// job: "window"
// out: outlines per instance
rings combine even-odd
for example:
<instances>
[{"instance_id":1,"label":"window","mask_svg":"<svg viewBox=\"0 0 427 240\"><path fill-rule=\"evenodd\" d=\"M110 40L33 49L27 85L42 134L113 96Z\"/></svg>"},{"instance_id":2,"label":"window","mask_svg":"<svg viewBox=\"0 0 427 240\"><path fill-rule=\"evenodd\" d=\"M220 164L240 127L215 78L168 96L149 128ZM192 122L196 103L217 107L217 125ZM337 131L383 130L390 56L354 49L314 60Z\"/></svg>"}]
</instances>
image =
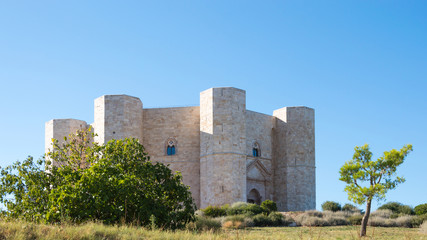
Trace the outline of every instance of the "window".
<instances>
[{"instance_id":1,"label":"window","mask_svg":"<svg viewBox=\"0 0 427 240\"><path fill-rule=\"evenodd\" d=\"M177 143L175 139L173 138L169 138L166 142L166 155L175 155L176 153L176 147Z\"/></svg>"},{"instance_id":2,"label":"window","mask_svg":"<svg viewBox=\"0 0 427 240\"><path fill-rule=\"evenodd\" d=\"M259 144L256 142L254 142L253 145L252 153L254 157L259 157L260 155L260 151Z\"/></svg>"}]
</instances>

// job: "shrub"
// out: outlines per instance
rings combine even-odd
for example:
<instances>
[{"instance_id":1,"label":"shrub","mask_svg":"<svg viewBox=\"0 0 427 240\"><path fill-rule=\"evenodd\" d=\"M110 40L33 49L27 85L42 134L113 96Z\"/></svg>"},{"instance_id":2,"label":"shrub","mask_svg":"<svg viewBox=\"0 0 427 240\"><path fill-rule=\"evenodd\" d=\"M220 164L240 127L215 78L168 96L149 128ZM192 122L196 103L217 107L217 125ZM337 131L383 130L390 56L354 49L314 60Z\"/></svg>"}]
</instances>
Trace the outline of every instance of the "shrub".
<instances>
[{"instance_id":1,"label":"shrub","mask_svg":"<svg viewBox=\"0 0 427 240\"><path fill-rule=\"evenodd\" d=\"M387 219L385 218L390 218L393 213L392 210L388 209L384 209L380 210L377 210L371 213L370 217L378 217L383 218Z\"/></svg>"},{"instance_id":2,"label":"shrub","mask_svg":"<svg viewBox=\"0 0 427 240\"><path fill-rule=\"evenodd\" d=\"M314 210L309 210L311 211L307 211L295 217L295 221L298 226L326 226L326 222L323 218L322 219L323 215L321 212Z\"/></svg>"},{"instance_id":3,"label":"shrub","mask_svg":"<svg viewBox=\"0 0 427 240\"><path fill-rule=\"evenodd\" d=\"M361 213L362 211L362 210L351 204L348 204L348 203L344 205L341 210L343 211L350 212L356 212Z\"/></svg>"},{"instance_id":4,"label":"shrub","mask_svg":"<svg viewBox=\"0 0 427 240\"><path fill-rule=\"evenodd\" d=\"M281 226L285 225L285 221L284 223L285 218L284 217L281 213L277 212L271 212L268 216L269 220L270 218L271 223L272 224L268 226Z\"/></svg>"},{"instance_id":5,"label":"shrub","mask_svg":"<svg viewBox=\"0 0 427 240\"><path fill-rule=\"evenodd\" d=\"M186 228L191 231L217 231L221 229L221 222L215 219L197 216L196 215L196 220L195 222L191 222L187 224Z\"/></svg>"},{"instance_id":6,"label":"shrub","mask_svg":"<svg viewBox=\"0 0 427 240\"><path fill-rule=\"evenodd\" d=\"M361 223L363 216L358 214L357 215L353 215L347 218L347 219L351 225L361 225Z\"/></svg>"},{"instance_id":7,"label":"shrub","mask_svg":"<svg viewBox=\"0 0 427 240\"><path fill-rule=\"evenodd\" d=\"M263 209L258 205L254 204L250 204L246 203L244 204L238 203L240 204L234 204L229 208L226 210L226 214L229 215L238 215L242 214L249 215L255 215L259 214L263 212Z\"/></svg>"},{"instance_id":8,"label":"shrub","mask_svg":"<svg viewBox=\"0 0 427 240\"><path fill-rule=\"evenodd\" d=\"M216 217L225 216L226 214L226 209L219 206L209 206L204 209L201 209L205 216L214 218Z\"/></svg>"},{"instance_id":9,"label":"shrub","mask_svg":"<svg viewBox=\"0 0 427 240\"><path fill-rule=\"evenodd\" d=\"M267 226L271 226L273 225L273 221L267 216L263 214L260 214L253 216L253 219L255 226L262 227Z\"/></svg>"},{"instance_id":10,"label":"shrub","mask_svg":"<svg viewBox=\"0 0 427 240\"><path fill-rule=\"evenodd\" d=\"M392 212L396 214L412 215L414 214L414 210L408 205L404 205L398 202L389 202L379 207L378 210L382 210L387 209L391 210Z\"/></svg>"},{"instance_id":11,"label":"shrub","mask_svg":"<svg viewBox=\"0 0 427 240\"><path fill-rule=\"evenodd\" d=\"M415 217L408 215L404 216L401 216L395 219L396 225L398 227L412 228L413 227L412 222L413 222L413 218L415 218Z\"/></svg>"},{"instance_id":12,"label":"shrub","mask_svg":"<svg viewBox=\"0 0 427 240\"><path fill-rule=\"evenodd\" d=\"M277 211L277 206L275 202L271 200L266 200L261 203L261 207L264 211L268 213L275 212Z\"/></svg>"},{"instance_id":13,"label":"shrub","mask_svg":"<svg viewBox=\"0 0 427 240\"><path fill-rule=\"evenodd\" d=\"M235 229L247 227L253 227L254 225L254 221L250 218L244 215L232 215L224 218L222 222L222 226L225 228L235 228Z\"/></svg>"},{"instance_id":14,"label":"shrub","mask_svg":"<svg viewBox=\"0 0 427 240\"><path fill-rule=\"evenodd\" d=\"M427 214L423 214L425 215L418 215L413 217L412 220L412 227L419 227L423 222L427 221Z\"/></svg>"},{"instance_id":15,"label":"shrub","mask_svg":"<svg viewBox=\"0 0 427 240\"><path fill-rule=\"evenodd\" d=\"M336 212L326 211L324 212L323 213L323 218L325 221L325 225L328 226L332 226L349 225L349 221L346 218L349 214L345 212Z\"/></svg>"},{"instance_id":16,"label":"shrub","mask_svg":"<svg viewBox=\"0 0 427 240\"><path fill-rule=\"evenodd\" d=\"M416 206L414 209L415 214L418 215L422 215L427 214L427 203L423 204L421 204Z\"/></svg>"},{"instance_id":17,"label":"shrub","mask_svg":"<svg viewBox=\"0 0 427 240\"><path fill-rule=\"evenodd\" d=\"M425 233L427 234L427 221L426 221L422 224L421 224L420 228L420 232Z\"/></svg>"},{"instance_id":18,"label":"shrub","mask_svg":"<svg viewBox=\"0 0 427 240\"><path fill-rule=\"evenodd\" d=\"M341 209L341 205L339 203L331 201L328 201L324 202L321 206L323 211L334 211L332 212L340 211Z\"/></svg>"}]
</instances>

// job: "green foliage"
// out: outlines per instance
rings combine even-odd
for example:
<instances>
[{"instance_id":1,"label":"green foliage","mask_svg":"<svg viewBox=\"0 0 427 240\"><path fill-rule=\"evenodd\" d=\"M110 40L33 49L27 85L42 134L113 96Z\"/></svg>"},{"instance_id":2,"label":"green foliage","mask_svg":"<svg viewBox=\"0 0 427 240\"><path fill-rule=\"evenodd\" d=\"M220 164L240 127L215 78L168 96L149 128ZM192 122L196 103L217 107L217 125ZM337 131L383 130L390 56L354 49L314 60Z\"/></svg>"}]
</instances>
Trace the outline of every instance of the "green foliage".
<instances>
[{"instance_id":1,"label":"green foliage","mask_svg":"<svg viewBox=\"0 0 427 240\"><path fill-rule=\"evenodd\" d=\"M343 211L352 212L356 212L360 213L362 212L361 209L358 208L354 205L347 203L342 207L341 211L342 210Z\"/></svg>"},{"instance_id":2,"label":"green foliage","mask_svg":"<svg viewBox=\"0 0 427 240\"><path fill-rule=\"evenodd\" d=\"M339 203L331 201L327 201L325 202L320 206L322 207L322 211L330 211L334 212L341 211L341 205Z\"/></svg>"},{"instance_id":3,"label":"green foliage","mask_svg":"<svg viewBox=\"0 0 427 240\"><path fill-rule=\"evenodd\" d=\"M398 166L399 166L403 163L405 158L412 150L412 145L406 145L399 151L394 149L384 153L381 157L376 160L372 160L372 153L369 149L367 144L361 147L356 146L354 155L352 160L347 161L340 169L340 180L346 183L345 191L348 193L348 199L357 204L362 204L366 202L366 210L365 215L362 221L360 236L366 236L366 228L370 213L371 203L373 199L384 199L387 191L396 188L397 185L404 182L404 178L395 175Z\"/></svg>"},{"instance_id":4,"label":"green foliage","mask_svg":"<svg viewBox=\"0 0 427 240\"><path fill-rule=\"evenodd\" d=\"M209 206L204 209L201 209L205 216L214 218L217 217L225 216L227 215L226 210L227 212L228 205L227 207L213 206Z\"/></svg>"},{"instance_id":5,"label":"green foliage","mask_svg":"<svg viewBox=\"0 0 427 240\"><path fill-rule=\"evenodd\" d=\"M221 223L219 220L215 219L198 216L196 216L196 220L187 224L186 228L191 231L211 231L215 232L220 230L221 228Z\"/></svg>"},{"instance_id":6,"label":"green foliage","mask_svg":"<svg viewBox=\"0 0 427 240\"><path fill-rule=\"evenodd\" d=\"M227 215L238 215L242 214L249 215L255 215L259 214L263 212L263 208L261 208L261 206L254 204L245 203L241 202L242 203L238 202L240 203L235 203L230 207L227 210Z\"/></svg>"},{"instance_id":7,"label":"green foliage","mask_svg":"<svg viewBox=\"0 0 427 240\"><path fill-rule=\"evenodd\" d=\"M362 217L362 215L353 215L347 218L347 219L350 223L352 225L361 225Z\"/></svg>"},{"instance_id":8,"label":"green foliage","mask_svg":"<svg viewBox=\"0 0 427 240\"><path fill-rule=\"evenodd\" d=\"M261 203L261 207L264 211L265 212L269 213L274 212L278 211L277 210L277 206L275 202L271 200L267 200L269 199L266 200Z\"/></svg>"},{"instance_id":9,"label":"green foliage","mask_svg":"<svg viewBox=\"0 0 427 240\"><path fill-rule=\"evenodd\" d=\"M423 222L427 222L427 212L426 214L420 215L416 215L412 220L412 226L415 227L419 227Z\"/></svg>"},{"instance_id":10,"label":"green foliage","mask_svg":"<svg viewBox=\"0 0 427 240\"><path fill-rule=\"evenodd\" d=\"M396 216L403 215L412 215L414 214L414 210L410 206L401 204L402 203L394 202L390 202L383 205L378 208L380 210L388 209L392 211Z\"/></svg>"},{"instance_id":11,"label":"green foliage","mask_svg":"<svg viewBox=\"0 0 427 240\"><path fill-rule=\"evenodd\" d=\"M194 219L195 206L192 200L188 187L182 184L182 176L178 173L174 173L164 164L150 162L148 157L142 145L135 139L112 140L103 146L91 144L88 136L89 132L82 131L66 140L64 144L60 145L54 140L53 151L46 155L49 161L42 159L36 162L30 157L23 162L18 162L1 170L0 183L0 201L6 205L5 217L39 222L52 223L61 222L65 220L77 223L92 220L101 221L108 224L123 223L135 223L145 226L150 226L154 224L158 227L174 229L182 227ZM9 194L13 198L6 198ZM154 223L150 219L153 215Z\"/></svg>"},{"instance_id":12,"label":"green foliage","mask_svg":"<svg viewBox=\"0 0 427 240\"><path fill-rule=\"evenodd\" d=\"M415 214L418 215L422 215L427 214L427 203L423 204L421 204L416 206L414 209Z\"/></svg>"},{"instance_id":13,"label":"green foliage","mask_svg":"<svg viewBox=\"0 0 427 240\"><path fill-rule=\"evenodd\" d=\"M385 195L388 190L393 189L400 183L404 183L405 179L401 177L394 177L397 167L401 165L406 157L412 150L412 145L405 145L400 151L393 149L388 152L384 152L383 156L382 156L376 160L371 160L372 155L367 144L361 147L355 147L355 152L352 160L346 162L340 169L340 180L348 184L345 188L350 200L358 204L362 204L369 200L376 198L381 199L385 198ZM364 183L368 183L368 185L363 185Z\"/></svg>"}]
</instances>

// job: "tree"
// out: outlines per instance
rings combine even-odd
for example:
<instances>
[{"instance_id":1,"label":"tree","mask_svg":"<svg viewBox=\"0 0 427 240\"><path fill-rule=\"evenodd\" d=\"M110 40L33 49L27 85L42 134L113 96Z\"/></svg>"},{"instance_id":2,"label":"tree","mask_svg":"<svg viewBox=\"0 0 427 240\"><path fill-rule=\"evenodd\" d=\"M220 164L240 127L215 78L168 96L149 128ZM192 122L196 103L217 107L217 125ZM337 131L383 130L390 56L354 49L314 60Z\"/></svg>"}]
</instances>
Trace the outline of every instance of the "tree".
<instances>
[{"instance_id":1,"label":"tree","mask_svg":"<svg viewBox=\"0 0 427 240\"><path fill-rule=\"evenodd\" d=\"M44 158L35 163L31 157L22 163L18 162L11 166L2 169L0 179L0 201L6 205L4 216L14 218L22 218L29 221L52 223L59 222L66 220L78 223L90 220L97 220L108 224L125 223L133 223L145 226L151 225L153 221L160 228L172 229L181 228L187 223L194 220L195 207L188 186L182 185L182 175L178 172L174 173L164 164L150 162L146 152L141 144L135 139L112 140L102 146L90 143L90 137L85 137L89 132L80 132L76 135L70 136L63 145L54 140L53 151L47 154L47 162ZM14 198L5 198L9 194Z\"/></svg>"},{"instance_id":2,"label":"tree","mask_svg":"<svg viewBox=\"0 0 427 240\"><path fill-rule=\"evenodd\" d=\"M346 183L345 191L348 193L348 199L359 205L366 202L366 210L362 220L360 236L365 236L370 213L372 200L376 199L380 200L385 198L386 191L396 188L397 185L404 182L404 178L396 176L397 167L403 163L405 158L412 150L412 144L404 145L400 151L394 149L384 153L381 157L376 160L371 160L372 156L372 152L369 150L369 146L366 143L363 147L356 146L352 160L347 161L340 169L340 180Z\"/></svg>"},{"instance_id":3,"label":"tree","mask_svg":"<svg viewBox=\"0 0 427 240\"><path fill-rule=\"evenodd\" d=\"M322 209L322 211L330 211L334 212L341 211L341 205L339 203L332 201L327 201L325 202L321 205Z\"/></svg>"}]
</instances>

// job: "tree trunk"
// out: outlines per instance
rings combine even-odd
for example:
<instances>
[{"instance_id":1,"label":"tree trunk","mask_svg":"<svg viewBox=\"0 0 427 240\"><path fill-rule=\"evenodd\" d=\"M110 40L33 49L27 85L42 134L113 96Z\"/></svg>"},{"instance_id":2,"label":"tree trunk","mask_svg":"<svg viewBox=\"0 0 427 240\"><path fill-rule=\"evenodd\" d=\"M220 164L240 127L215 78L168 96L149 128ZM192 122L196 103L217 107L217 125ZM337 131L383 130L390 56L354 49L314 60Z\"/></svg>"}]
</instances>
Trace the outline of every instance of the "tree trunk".
<instances>
[{"instance_id":1,"label":"tree trunk","mask_svg":"<svg viewBox=\"0 0 427 240\"><path fill-rule=\"evenodd\" d=\"M366 236L366 231L368 220L370 215L371 205L371 199L368 199L366 207L366 210L364 215L362 219L361 225L360 236Z\"/></svg>"}]
</instances>

